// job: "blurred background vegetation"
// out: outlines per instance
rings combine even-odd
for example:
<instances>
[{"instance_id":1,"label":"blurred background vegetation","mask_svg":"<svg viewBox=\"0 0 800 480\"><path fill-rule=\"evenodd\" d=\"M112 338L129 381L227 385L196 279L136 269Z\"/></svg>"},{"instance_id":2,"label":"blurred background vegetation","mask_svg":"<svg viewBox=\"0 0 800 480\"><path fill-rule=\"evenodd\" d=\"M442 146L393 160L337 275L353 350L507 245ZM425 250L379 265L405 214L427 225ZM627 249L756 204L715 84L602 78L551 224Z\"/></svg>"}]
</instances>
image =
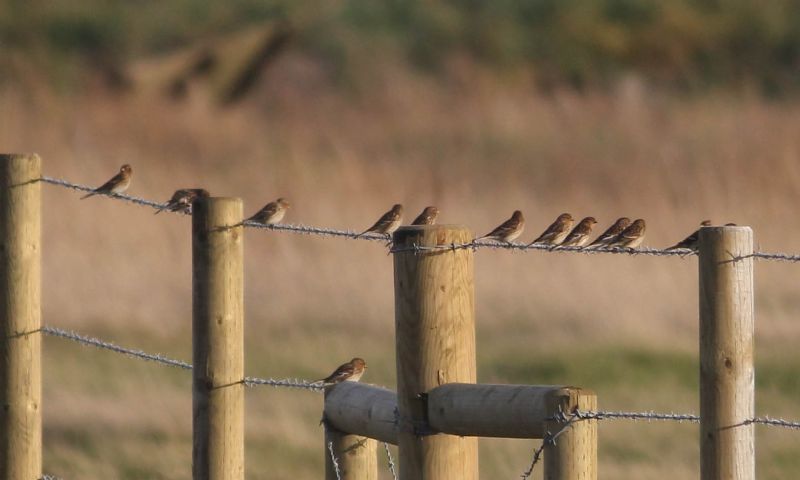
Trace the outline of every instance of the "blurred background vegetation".
<instances>
[{"instance_id":1,"label":"blurred background vegetation","mask_svg":"<svg viewBox=\"0 0 800 480\"><path fill-rule=\"evenodd\" d=\"M759 250L800 252L800 98L800 2L785 0L609 0L379 1L5 0L0 11L0 150L41 154L46 175L98 186L127 162L134 166L131 194L164 201L178 188L205 186L213 195L243 197L246 215L282 195L293 203L286 222L363 230L394 203L403 202L409 218L427 205L439 206L441 223L461 223L482 235L520 208L528 221L522 240L531 240L561 212L595 216L603 229L621 215L648 220L646 247L665 247L682 239L704 219L752 226ZM475 260L479 382L577 385L595 390L603 409L698 412L696 259L527 253L481 250ZM80 201L75 192L44 186L43 307L45 323L185 360L191 358L191 267L189 219L99 197ZM371 367L362 381L390 387L395 384L392 261L379 244L250 230L245 233L246 374L256 376L320 378L354 355L365 357ZM191 382L187 374L49 338L44 340L44 471L63 478L182 479L191 476ZM247 477L255 479L320 478L323 468L320 394L254 388L247 393ZM792 264L758 262L756 269L756 413L798 419L798 268ZM608 422L600 424L600 478L698 478L697 425ZM758 427L757 466L760 479L792 479L800 469L799 433ZM480 440L482 478L518 478L538 441Z\"/></svg>"}]
</instances>

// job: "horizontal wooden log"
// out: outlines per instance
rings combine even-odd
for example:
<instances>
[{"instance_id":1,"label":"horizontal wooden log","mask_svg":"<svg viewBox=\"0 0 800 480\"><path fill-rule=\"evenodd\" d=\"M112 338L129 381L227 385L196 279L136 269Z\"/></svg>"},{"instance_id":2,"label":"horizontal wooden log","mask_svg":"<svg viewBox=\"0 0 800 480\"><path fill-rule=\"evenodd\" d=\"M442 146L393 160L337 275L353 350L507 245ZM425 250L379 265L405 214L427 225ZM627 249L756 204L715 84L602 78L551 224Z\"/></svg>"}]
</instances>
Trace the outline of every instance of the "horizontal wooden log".
<instances>
[{"instance_id":1,"label":"horizontal wooden log","mask_svg":"<svg viewBox=\"0 0 800 480\"><path fill-rule=\"evenodd\" d=\"M324 409L324 418L332 427L342 432L364 436L397 445L398 424L397 419L397 398L396 393L383 388L352 382L343 382L327 388Z\"/></svg>"},{"instance_id":2,"label":"horizontal wooden log","mask_svg":"<svg viewBox=\"0 0 800 480\"><path fill-rule=\"evenodd\" d=\"M543 438L546 430L545 425L548 416L546 399L549 393L562 389L560 386L541 386L450 383L437 387L428 392L428 421L434 431L455 435L468 436L514 438Z\"/></svg>"}]
</instances>

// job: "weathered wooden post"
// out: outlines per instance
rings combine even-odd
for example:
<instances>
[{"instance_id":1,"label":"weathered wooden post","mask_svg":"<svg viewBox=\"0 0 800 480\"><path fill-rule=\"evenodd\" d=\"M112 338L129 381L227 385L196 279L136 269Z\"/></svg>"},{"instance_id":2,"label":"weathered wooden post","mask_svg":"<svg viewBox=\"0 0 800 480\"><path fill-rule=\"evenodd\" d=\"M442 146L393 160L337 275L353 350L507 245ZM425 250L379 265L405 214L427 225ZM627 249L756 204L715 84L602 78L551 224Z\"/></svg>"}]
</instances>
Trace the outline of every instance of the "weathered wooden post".
<instances>
[{"instance_id":1,"label":"weathered wooden post","mask_svg":"<svg viewBox=\"0 0 800 480\"><path fill-rule=\"evenodd\" d=\"M36 155L13 155L0 155L0 331L2 335L0 339L0 478L33 480L40 478L42 473L41 368L41 188L38 180L41 176L41 159Z\"/></svg>"},{"instance_id":2,"label":"weathered wooden post","mask_svg":"<svg viewBox=\"0 0 800 480\"><path fill-rule=\"evenodd\" d=\"M446 247L435 251L409 249L394 253L396 350L397 362L397 395L399 415L399 475L402 480L474 480L478 478L478 439L473 437L461 437L442 434L428 435L419 428L427 424L426 392L445 383L476 383L473 259L472 249L447 249L448 245L468 243L474 238L469 229L459 226L443 226L403 227L394 233L393 245L401 250L407 247Z\"/></svg>"},{"instance_id":3,"label":"weathered wooden post","mask_svg":"<svg viewBox=\"0 0 800 480\"><path fill-rule=\"evenodd\" d=\"M325 431L325 461L326 480L378 480L377 455L377 444L376 440L353 434L349 434L327 427ZM337 461L339 474L337 475L330 453L329 444Z\"/></svg>"},{"instance_id":4,"label":"weathered wooden post","mask_svg":"<svg viewBox=\"0 0 800 480\"><path fill-rule=\"evenodd\" d=\"M198 480L244 479L244 388L241 382L244 376L243 359L243 238L241 226L228 228L242 221L242 201L237 198L207 198L196 201L193 206L193 323L193 479Z\"/></svg>"},{"instance_id":5,"label":"weathered wooden post","mask_svg":"<svg viewBox=\"0 0 800 480\"><path fill-rule=\"evenodd\" d=\"M597 480L597 420L578 420L565 427L565 422L557 420L559 416L568 419L574 410L587 411L597 411L597 397L593 392L575 387L566 387L549 392L546 399L547 413L549 419L546 424L547 434L555 436L554 441L545 443L544 454L544 480Z\"/></svg>"},{"instance_id":6,"label":"weathered wooden post","mask_svg":"<svg viewBox=\"0 0 800 480\"><path fill-rule=\"evenodd\" d=\"M702 480L755 480L754 425L743 423L754 416L754 376L753 353L754 316L753 275L753 232L749 227L705 227L700 229L699 264L700 356L701 474Z\"/></svg>"}]
</instances>

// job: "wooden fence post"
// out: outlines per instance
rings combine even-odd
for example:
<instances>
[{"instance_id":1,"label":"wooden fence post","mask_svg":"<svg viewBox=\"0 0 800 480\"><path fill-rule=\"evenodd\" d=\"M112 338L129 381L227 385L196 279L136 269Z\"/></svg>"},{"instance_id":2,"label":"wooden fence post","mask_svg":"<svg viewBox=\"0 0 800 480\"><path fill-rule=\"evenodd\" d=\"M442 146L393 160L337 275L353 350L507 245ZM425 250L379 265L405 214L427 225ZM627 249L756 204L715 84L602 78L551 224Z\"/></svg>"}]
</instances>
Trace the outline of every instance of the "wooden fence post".
<instances>
[{"instance_id":1,"label":"wooden fence post","mask_svg":"<svg viewBox=\"0 0 800 480\"><path fill-rule=\"evenodd\" d=\"M225 228L242 221L242 201L237 198L207 198L196 201L193 206L193 322L193 479L198 480L244 479L244 387L241 381L244 377L243 356L243 227Z\"/></svg>"},{"instance_id":2,"label":"wooden fence post","mask_svg":"<svg viewBox=\"0 0 800 480\"><path fill-rule=\"evenodd\" d=\"M341 432L327 425L325 432L325 480L378 480L377 456L377 441L366 437ZM337 461L339 475L337 476L335 468L332 462L329 443Z\"/></svg>"},{"instance_id":3,"label":"wooden fence post","mask_svg":"<svg viewBox=\"0 0 800 480\"><path fill-rule=\"evenodd\" d=\"M742 258L753 253L753 231L748 227L706 227L700 229L699 268L700 351L701 479L706 480L755 480L754 425L742 423L754 416L754 376L753 353L754 320L753 265L752 257Z\"/></svg>"},{"instance_id":4,"label":"wooden fence post","mask_svg":"<svg viewBox=\"0 0 800 480\"><path fill-rule=\"evenodd\" d=\"M396 351L397 359L397 393L399 416L399 474L401 480L475 480L478 476L478 438L439 434L428 435L418 429L427 423L425 393L441 384L457 382L474 384L476 380L473 256L472 249L444 249L435 251L407 251L394 253ZM395 232L393 241L396 248L446 246L470 242L474 238L469 229L459 226L404 227Z\"/></svg>"},{"instance_id":5,"label":"wooden fence post","mask_svg":"<svg viewBox=\"0 0 800 480\"><path fill-rule=\"evenodd\" d=\"M563 430L565 423L557 420L548 420L546 424L547 433L556 437L552 442L546 441L544 451L544 480L597 480L597 419L576 421ZM548 393L546 402L549 419L561 413L567 419L574 410L587 411L597 411L597 396L591 391L573 387L565 387Z\"/></svg>"},{"instance_id":6,"label":"wooden fence post","mask_svg":"<svg viewBox=\"0 0 800 480\"><path fill-rule=\"evenodd\" d=\"M41 176L41 159L34 155L0 155L0 331L2 335L0 339L0 478L32 480L40 478L42 473L41 372L41 188L38 180Z\"/></svg>"}]
</instances>

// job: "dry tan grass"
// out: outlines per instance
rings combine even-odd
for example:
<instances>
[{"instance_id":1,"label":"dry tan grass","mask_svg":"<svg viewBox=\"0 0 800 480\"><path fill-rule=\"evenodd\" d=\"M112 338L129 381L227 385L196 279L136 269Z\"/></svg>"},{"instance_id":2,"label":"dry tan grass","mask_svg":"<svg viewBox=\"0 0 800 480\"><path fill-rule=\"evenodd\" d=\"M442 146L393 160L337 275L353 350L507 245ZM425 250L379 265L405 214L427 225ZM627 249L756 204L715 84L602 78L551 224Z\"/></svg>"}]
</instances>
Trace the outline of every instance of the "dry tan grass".
<instances>
[{"instance_id":1,"label":"dry tan grass","mask_svg":"<svg viewBox=\"0 0 800 480\"><path fill-rule=\"evenodd\" d=\"M532 238L562 211L598 217L603 227L621 215L648 219L648 246L665 246L682 238L704 218L753 226L761 250L799 251L800 217L794 214L800 177L800 103L768 103L756 97L719 95L690 99L670 98L630 80L610 95L537 94L525 77L501 81L465 64L453 63L445 80L414 77L388 64L360 95L342 93L328 86L323 69L291 54L272 67L255 97L234 109L220 110L207 103L199 85L182 105L147 96L109 97L100 92L63 100L40 89L1 92L0 144L4 151L36 151L43 157L47 175L98 185L126 161L135 167L132 194L165 201L176 187L204 186L217 195L242 196L247 214L280 195L294 203L286 221L342 228L362 229L395 202L403 202L411 215L430 203L439 206L443 223L464 223L483 234L518 207L525 212L529 227L523 238ZM481 332L478 355L503 349L536 349L556 345L646 345L692 353L696 347L696 260L480 251L476 261L477 316ZM101 198L79 201L75 193L47 186L45 190L44 305L46 323L91 330L138 347L142 337L163 346L177 345L187 359L191 305L189 220ZM373 382L393 384L391 259L377 244L248 230L246 242L247 338L260 349L247 357L253 375L319 376L360 348L374 354ZM159 427L185 459L190 443L186 408L188 391L171 385L164 400L151 391L136 409L135 382L106 399L73 389L47 394L48 429L78 429L91 419L99 424L98 432ZM272 447L289 431L289 453L269 453L296 460L283 473L318 468L318 399L292 405L291 394L280 394L270 408L251 401L261 418L256 444ZM758 349L790 348L798 333L793 265L757 264ZM649 477L650 471L697 472L691 448L678 464L644 461L610 463L607 478ZM81 478L115 476L104 460L54 441L53 464L73 464ZM164 460L164 478L186 478L179 461ZM523 468L530 443L514 451L513 475ZM128 458L149 441L133 441L112 455ZM505 453L493 453L484 470L505 463ZM163 402L163 411L146 421L154 402ZM54 381L67 382L81 370L77 367ZM623 409L635 393L615 405ZM131 418L115 417L117 407ZM643 408L653 399L644 393Z\"/></svg>"}]
</instances>

